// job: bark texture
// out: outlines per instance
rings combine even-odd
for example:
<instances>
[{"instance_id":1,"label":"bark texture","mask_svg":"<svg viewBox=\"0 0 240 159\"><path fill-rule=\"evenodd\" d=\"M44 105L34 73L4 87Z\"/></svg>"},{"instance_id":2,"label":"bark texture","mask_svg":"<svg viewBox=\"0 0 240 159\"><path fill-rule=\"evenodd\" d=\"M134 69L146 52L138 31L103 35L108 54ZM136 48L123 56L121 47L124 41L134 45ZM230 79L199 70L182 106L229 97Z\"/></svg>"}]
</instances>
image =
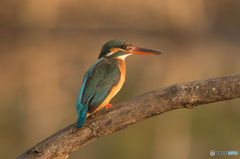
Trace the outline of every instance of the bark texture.
<instances>
[{"instance_id":1,"label":"bark texture","mask_svg":"<svg viewBox=\"0 0 240 159\"><path fill-rule=\"evenodd\" d=\"M124 129L135 123L162 113L176 109L185 108L193 108L199 105L220 101L234 99L240 97L240 75L230 75L232 76L227 76L201 80L177 84L156 90L117 104L110 108L99 112L99 113L89 116L83 128L79 129L76 129L76 123L72 124L41 142L19 156L18 159L33 159L39 158L58 159L68 158L70 153L97 139L108 134L113 133L119 130Z\"/></svg>"}]
</instances>

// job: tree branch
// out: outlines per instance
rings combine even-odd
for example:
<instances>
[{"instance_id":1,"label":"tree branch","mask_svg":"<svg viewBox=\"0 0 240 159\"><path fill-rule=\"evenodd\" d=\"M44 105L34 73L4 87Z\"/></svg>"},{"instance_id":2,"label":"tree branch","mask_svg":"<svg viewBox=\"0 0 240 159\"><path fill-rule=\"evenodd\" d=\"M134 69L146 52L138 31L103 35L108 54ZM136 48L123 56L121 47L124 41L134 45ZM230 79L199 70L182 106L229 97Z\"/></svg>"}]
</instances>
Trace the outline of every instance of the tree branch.
<instances>
[{"instance_id":1,"label":"tree branch","mask_svg":"<svg viewBox=\"0 0 240 159\"><path fill-rule=\"evenodd\" d=\"M119 130L124 129L133 124L153 116L158 115L171 110L183 108L193 108L198 105L237 98L240 98L240 75L230 75L232 76L227 76L201 80L177 84L156 90L117 104L110 108L99 112L88 117L84 126L82 129L76 129L76 123L73 124L67 127L39 143L18 157L18 159L27 158L46 158L50 159L61 158L67 158L71 152L72 152L101 137Z\"/></svg>"}]
</instances>

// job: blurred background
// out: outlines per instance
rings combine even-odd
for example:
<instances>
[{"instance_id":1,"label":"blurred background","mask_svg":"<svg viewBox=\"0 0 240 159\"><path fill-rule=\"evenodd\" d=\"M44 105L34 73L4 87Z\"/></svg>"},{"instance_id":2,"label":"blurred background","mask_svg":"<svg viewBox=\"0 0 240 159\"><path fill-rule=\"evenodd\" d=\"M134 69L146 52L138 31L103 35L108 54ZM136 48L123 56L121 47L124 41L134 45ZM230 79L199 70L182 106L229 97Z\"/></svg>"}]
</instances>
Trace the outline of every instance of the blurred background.
<instances>
[{"instance_id":1,"label":"blurred background","mask_svg":"<svg viewBox=\"0 0 240 159\"><path fill-rule=\"evenodd\" d=\"M151 56L137 55L128 57L126 61L127 69L126 81L122 89L110 104L114 104L153 90L178 83L239 73L240 63L240 1L234 0L182 0L178 1L170 0L150 0L146 1L128 0L115 1L103 0L88 1L78 0L21 0L0 0L0 133L0 158L14 158L56 132L75 122L77 118L75 110L75 103L85 73L97 59L103 44L112 39L120 38L133 43L134 45L163 52L162 56ZM101 138L72 153L68 159L84 158L93 159L130 159L134 158L143 159L157 159L161 158L184 159L194 159L211 158L209 150L222 151L240 151L240 100L236 99L196 107L192 110L185 109L172 111L138 123L126 129ZM218 156L218 158L226 158L226 156Z\"/></svg>"}]
</instances>

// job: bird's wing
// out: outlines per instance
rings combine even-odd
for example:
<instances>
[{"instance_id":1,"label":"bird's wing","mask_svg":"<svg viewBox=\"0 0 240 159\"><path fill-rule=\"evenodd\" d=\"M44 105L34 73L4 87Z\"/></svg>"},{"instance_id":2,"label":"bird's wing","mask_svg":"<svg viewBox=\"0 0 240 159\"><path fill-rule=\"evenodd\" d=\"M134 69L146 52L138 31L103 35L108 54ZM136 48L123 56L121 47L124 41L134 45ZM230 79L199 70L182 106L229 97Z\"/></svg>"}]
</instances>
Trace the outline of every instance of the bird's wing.
<instances>
[{"instance_id":1,"label":"bird's wing","mask_svg":"<svg viewBox=\"0 0 240 159\"><path fill-rule=\"evenodd\" d=\"M109 61L108 60L103 58L103 59L97 62L86 74L84 78L84 84L82 92L81 99L79 102L83 105L87 105L89 107L87 112L91 113L98 108L107 97L111 91L113 87L117 85L119 82L121 74L119 67L117 62Z\"/></svg>"}]
</instances>

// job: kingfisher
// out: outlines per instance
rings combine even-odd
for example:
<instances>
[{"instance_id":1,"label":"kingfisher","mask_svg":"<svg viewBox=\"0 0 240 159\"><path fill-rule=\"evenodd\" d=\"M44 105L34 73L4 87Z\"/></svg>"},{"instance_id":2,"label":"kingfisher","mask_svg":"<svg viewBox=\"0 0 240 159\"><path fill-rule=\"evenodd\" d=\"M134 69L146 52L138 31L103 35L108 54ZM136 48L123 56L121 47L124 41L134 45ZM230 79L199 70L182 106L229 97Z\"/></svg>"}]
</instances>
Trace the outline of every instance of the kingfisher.
<instances>
[{"instance_id":1,"label":"kingfisher","mask_svg":"<svg viewBox=\"0 0 240 159\"><path fill-rule=\"evenodd\" d=\"M126 70L125 63L125 58L130 55L134 54L138 54L159 55L163 53L156 51L132 46L134 45L130 43L120 39L116 39L110 41L103 45L101 52L97 61L90 68L85 74L81 89L80 89L78 97L76 104L76 108L78 116L76 127L79 128L83 127L86 119L90 114L95 113L100 109L104 107L108 108L112 106L109 102L119 91L123 85L125 81Z\"/></svg>"}]
</instances>

